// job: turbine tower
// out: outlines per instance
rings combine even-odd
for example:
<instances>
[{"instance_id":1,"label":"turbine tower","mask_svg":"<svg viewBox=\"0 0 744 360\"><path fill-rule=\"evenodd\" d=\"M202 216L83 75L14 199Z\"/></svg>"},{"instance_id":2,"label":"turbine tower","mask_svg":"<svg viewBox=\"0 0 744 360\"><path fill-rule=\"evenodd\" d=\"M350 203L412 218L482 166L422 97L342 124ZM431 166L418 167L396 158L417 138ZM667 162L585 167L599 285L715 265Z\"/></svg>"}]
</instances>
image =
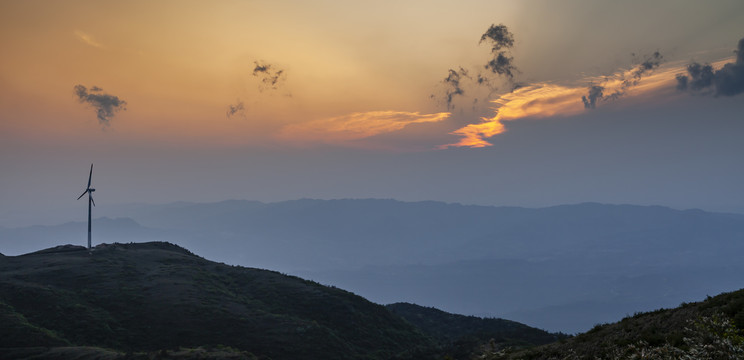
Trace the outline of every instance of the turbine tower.
<instances>
[{"instance_id":1,"label":"turbine tower","mask_svg":"<svg viewBox=\"0 0 744 360\"><path fill-rule=\"evenodd\" d=\"M88 207L88 250L91 251L91 205L95 207L95 203L92 197L92 192L96 191L91 186L92 174L93 164L91 164L90 172L89 177L88 184L86 190L79 196L77 200L81 199L87 192L89 198Z\"/></svg>"}]
</instances>

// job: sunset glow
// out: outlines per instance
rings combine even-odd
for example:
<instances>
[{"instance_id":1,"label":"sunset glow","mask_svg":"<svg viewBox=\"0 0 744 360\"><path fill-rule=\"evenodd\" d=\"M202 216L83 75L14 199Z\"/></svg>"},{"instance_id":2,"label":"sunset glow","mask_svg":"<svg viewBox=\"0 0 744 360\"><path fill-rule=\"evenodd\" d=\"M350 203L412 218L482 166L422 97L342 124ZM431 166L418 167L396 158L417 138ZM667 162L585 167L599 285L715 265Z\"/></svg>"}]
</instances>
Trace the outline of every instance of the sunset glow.
<instances>
[{"instance_id":1,"label":"sunset glow","mask_svg":"<svg viewBox=\"0 0 744 360\"><path fill-rule=\"evenodd\" d=\"M451 114L446 112L430 114L421 114L417 112L385 111L374 111L362 113L353 113L347 115L289 125L283 128L279 135L280 139L292 142L303 143L320 142L342 144L346 142L400 130L410 124L439 122L447 119Z\"/></svg>"},{"instance_id":2,"label":"sunset glow","mask_svg":"<svg viewBox=\"0 0 744 360\"><path fill-rule=\"evenodd\" d=\"M739 189L743 179L727 176L741 161L742 68L736 52L744 35L744 3L739 0L719 0L715 4L663 0L648 2L599 2L588 0L355 1L135 0L120 2L84 0L64 1L0 0L0 182L0 219L35 218L38 209L69 208L68 189L77 185L79 169L95 161L101 184L100 202L215 201L238 198L273 201L307 197L328 199L364 197L530 206L586 201L631 201L730 209L740 205L724 189ZM591 192L581 182L596 177L601 166L606 166ZM690 193L702 183L711 192ZM699 159L692 166L677 159ZM686 89L676 79L688 79Z\"/></svg>"},{"instance_id":3,"label":"sunset glow","mask_svg":"<svg viewBox=\"0 0 744 360\"><path fill-rule=\"evenodd\" d=\"M467 125L450 133L462 137L458 142L441 146L440 148L461 147L480 148L494 145L487 139L507 131L504 122L526 119L542 119L554 117L563 117L575 115L593 109L586 109L582 102L581 97L587 94L588 87L592 84L601 84L606 94L617 94L618 99L622 98L627 106L632 106L635 99L644 97L659 98L661 94L673 92L676 84L676 75L686 72L686 65L675 64L660 69L642 78L631 86L624 85L628 79L632 80L634 69L622 70L605 77L590 77L578 82L584 86L565 86L549 83L532 84L518 89L493 100L495 116L490 118L482 118L481 122ZM719 68L734 59L730 58L713 63L714 68Z\"/></svg>"},{"instance_id":4,"label":"sunset glow","mask_svg":"<svg viewBox=\"0 0 744 360\"><path fill-rule=\"evenodd\" d=\"M496 115L491 118L483 118L481 123L471 124L451 133L463 137L459 142L442 146L443 148L452 147L483 147L493 145L485 140L506 131L503 121L515 120L529 117L541 118L559 115L567 115L579 113L584 110L580 100L584 88L572 88L546 83L523 87L505 95L494 101Z\"/></svg>"}]
</instances>

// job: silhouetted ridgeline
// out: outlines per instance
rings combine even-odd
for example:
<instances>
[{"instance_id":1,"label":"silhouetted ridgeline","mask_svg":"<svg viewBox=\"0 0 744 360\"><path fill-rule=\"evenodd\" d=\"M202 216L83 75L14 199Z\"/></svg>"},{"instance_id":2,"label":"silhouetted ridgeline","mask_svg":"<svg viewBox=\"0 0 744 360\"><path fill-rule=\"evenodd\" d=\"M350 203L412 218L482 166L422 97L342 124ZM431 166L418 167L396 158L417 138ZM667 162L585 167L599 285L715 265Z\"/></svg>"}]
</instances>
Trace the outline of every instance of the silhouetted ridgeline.
<instances>
[{"instance_id":1,"label":"silhouetted ridgeline","mask_svg":"<svg viewBox=\"0 0 744 360\"><path fill-rule=\"evenodd\" d=\"M410 304L377 305L346 291L271 271L225 265L206 260L181 247L163 242L121 244L100 244L90 252L83 246L63 245L23 255L0 258L0 359L42 358L115 359L166 358L201 359L205 358L344 359L435 359L448 355L471 355L482 342L492 339L504 346L524 347L556 340L558 336L514 322L498 319L484 319L450 314Z\"/></svg>"},{"instance_id":2,"label":"silhouetted ridgeline","mask_svg":"<svg viewBox=\"0 0 744 360\"><path fill-rule=\"evenodd\" d=\"M180 247L165 243L98 245L91 254L80 246L62 246L16 257L3 257L0 261L0 318L0 348L39 346L90 346L129 351L153 351L168 349L227 346L242 351L278 359L376 359L393 358L432 347L433 343L412 326L383 307L348 292L271 271L230 266L205 260Z\"/></svg>"},{"instance_id":3,"label":"silhouetted ridgeline","mask_svg":"<svg viewBox=\"0 0 744 360\"><path fill-rule=\"evenodd\" d=\"M83 246L64 245L24 255L0 257L0 359L9 359L423 359L566 359L643 357L653 359L744 358L744 290L723 294L699 303L685 304L676 309L642 313L613 324L599 325L587 333L572 337L549 333L511 321L450 314L436 309L403 303L380 306L346 291L266 270L231 266L208 261L174 244L157 242L134 244L100 244L90 253Z\"/></svg>"}]
</instances>

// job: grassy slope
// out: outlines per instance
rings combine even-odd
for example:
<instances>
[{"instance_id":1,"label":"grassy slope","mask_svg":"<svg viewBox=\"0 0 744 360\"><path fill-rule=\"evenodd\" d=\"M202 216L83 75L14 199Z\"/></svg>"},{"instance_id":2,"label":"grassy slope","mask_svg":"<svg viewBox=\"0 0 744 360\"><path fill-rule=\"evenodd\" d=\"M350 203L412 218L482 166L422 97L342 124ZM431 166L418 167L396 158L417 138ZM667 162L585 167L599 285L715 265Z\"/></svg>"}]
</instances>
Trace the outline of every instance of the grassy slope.
<instances>
[{"instance_id":1,"label":"grassy slope","mask_svg":"<svg viewBox=\"0 0 744 360\"><path fill-rule=\"evenodd\" d=\"M441 353L445 354L454 359L470 359L479 344L492 341L502 347L512 347L521 348L550 343L566 337L566 335L554 334L516 322L502 319L494 319L448 313L434 308L405 303L394 303L386 306L389 310L405 319L433 338L443 346Z\"/></svg>"},{"instance_id":2,"label":"grassy slope","mask_svg":"<svg viewBox=\"0 0 744 360\"><path fill-rule=\"evenodd\" d=\"M164 243L99 245L92 254L79 247L63 247L16 257L0 257L0 299L4 316L17 319L12 322L40 340L38 345L51 346L67 344L104 347L130 351L150 351L173 348L223 345L277 358L331 359L338 358L386 358L432 344L420 332L384 308L345 291L265 270L227 266L202 259L177 246ZM24 345L20 339L18 343L2 343L3 347Z\"/></svg>"},{"instance_id":3,"label":"grassy slope","mask_svg":"<svg viewBox=\"0 0 744 360\"><path fill-rule=\"evenodd\" d=\"M45 359L66 360L70 359L81 360L160 360L164 359L175 360L254 360L260 359L250 353L228 348L215 348L209 349L201 348L185 348L174 350L163 350L151 352L123 352L95 347L73 346L65 347L50 347L0 348L0 358L5 359L26 360L41 360Z\"/></svg>"},{"instance_id":4,"label":"grassy slope","mask_svg":"<svg viewBox=\"0 0 744 360\"><path fill-rule=\"evenodd\" d=\"M684 304L674 309L662 309L646 313L640 313L616 323L599 325L587 332L559 342L521 351L499 351L499 347L485 346L485 359L593 359L597 358L614 359L634 358L657 359L744 359L744 289L738 291L722 294L698 303Z\"/></svg>"},{"instance_id":5,"label":"grassy slope","mask_svg":"<svg viewBox=\"0 0 744 360\"><path fill-rule=\"evenodd\" d=\"M469 336L475 336L493 338L500 342L519 344L539 345L554 342L565 336L554 334L516 322L504 319L484 318L449 313L432 307L425 307L408 303L396 303L385 306L390 310L405 319L429 335L439 340L452 341Z\"/></svg>"},{"instance_id":6,"label":"grassy slope","mask_svg":"<svg viewBox=\"0 0 744 360\"><path fill-rule=\"evenodd\" d=\"M40 344L45 344L51 346L62 346L69 345L69 342L61 338L49 330L32 324L21 314L16 311L12 306L0 301L0 332L0 348L17 347L28 347L37 346Z\"/></svg>"}]
</instances>

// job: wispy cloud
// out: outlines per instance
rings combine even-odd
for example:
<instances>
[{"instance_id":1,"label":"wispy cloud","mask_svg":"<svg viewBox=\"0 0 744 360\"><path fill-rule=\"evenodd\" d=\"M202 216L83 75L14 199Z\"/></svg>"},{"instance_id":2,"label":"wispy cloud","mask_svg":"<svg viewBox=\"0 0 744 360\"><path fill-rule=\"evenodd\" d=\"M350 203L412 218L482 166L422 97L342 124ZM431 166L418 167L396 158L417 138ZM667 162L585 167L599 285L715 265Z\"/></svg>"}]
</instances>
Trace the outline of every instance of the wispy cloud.
<instances>
[{"instance_id":1,"label":"wispy cloud","mask_svg":"<svg viewBox=\"0 0 744 360\"><path fill-rule=\"evenodd\" d=\"M442 146L441 148L456 147L484 147L493 145L486 139L506 131L503 121L513 120L530 117L540 118L558 115L569 115L583 112L583 106L577 99L584 90L580 87L568 87L547 83L539 83L519 88L492 101L496 106L496 115L491 118L482 118L480 123L470 124L451 133L461 137L460 141Z\"/></svg>"},{"instance_id":2,"label":"wispy cloud","mask_svg":"<svg viewBox=\"0 0 744 360\"><path fill-rule=\"evenodd\" d=\"M444 98L447 106L447 110L451 111L454 107L453 102L454 98L465 94L463 83L463 81L468 79L472 80L467 70L461 67L457 70L449 69L447 77L442 82L445 86L445 91Z\"/></svg>"},{"instance_id":3,"label":"wispy cloud","mask_svg":"<svg viewBox=\"0 0 744 360\"><path fill-rule=\"evenodd\" d=\"M581 98L585 108L592 109L601 101L606 101L615 100L623 96L631 88L636 86L640 83L641 79L651 73L661 65L663 56L657 51L652 54L645 57L641 63L628 70L615 73L611 76L603 78L597 78L591 82L597 82L589 86L588 93Z\"/></svg>"},{"instance_id":4,"label":"wispy cloud","mask_svg":"<svg viewBox=\"0 0 744 360\"><path fill-rule=\"evenodd\" d=\"M74 34L79 40L88 45L98 48L103 48L103 45L102 45L96 41L95 40L92 36L80 30L76 30L75 29Z\"/></svg>"},{"instance_id":5,"label":"wispy cloud","mask_svg":"<svg viewBox=\"0 0 744 360\"><path fill-rule=\"evenodd\" d=\"M497 25L492 24L482 36L479 43L485 42L491 44L492 48L491 52L493 57L484 67L493 73L506 76L512 80L517 69L513 64L513 60L504 49L511 49L514 44L514 36L505 25L501 24Z\"/></svg>"},{"instance_id":6,"label":"wispy cloud","mask_svg":"<svg viewBox=\"0 0 744 360\"><path fill-rule=\"evenodd\" d=\"M490 118L482 118L480 122L467 125L450 133L460 137L459 141L441 146L440 148L461 147L477 148L491 146L490 138L499 134L506 132L505 122L531 118L538 119L562 116L572 116L586 111L585 105L592 93L585 95L586 88L582 86L571 86L544 82L524 86L493 100L495 115ZM601 78L603 87L593 91L597 92L607 91L611 95L619 92L628 97L641 97L656 93L664 89L673 89L676 81L675 76L685 67L677 65L656 71L655 73L636 78L638 68L620 71L609 77ZM586 78L581 83L596 83L601 79L595 78ZM632 86L627 82L631 80Z\"/></svg>"},{"instance_id":7,"label":"wispy cloud","mask_svg":"<svg viewBox=\"0 0 744 360\"><path fill-rule=\"evenodd\" d=\"M448 118L451 114L446 112L429 114L422 114L418 112L390 111L372 111L370 112L359 112L341 116L288 125L281 129L279 136L280 139L298 143L312 143L316 142L332 144L343 144L377 135L398 131L411 124L440 122Z\"/></svg>"},{"instance_id":8,"label":"wispy cloud","mask_svg":"<svg viewBox=\"0 0 744 360\"><path fill-rule=\"evenodd\" d=\"M506 77L511 84L515 75L518 71L513 62L513 57L509 56L509 51L514 45L514 36L504 24L496 25L492 24L480 38L479 44L485 43L491 46L491 57L481 69L469 70L461 66L456 69L448 69L448 75L441 82L444 88L443 95L432 94L429 98L445 103L448 111L452 111L455 107L455 100L460 97L470 97L474 106L478 103L478 98L471 96L475 89L484 87L489 90L487 98L497 89L494 85L499 77Z\"/></svg>"},{"instance_id":9,"label":"wispy cloud","mask_svg":"<svg viewBox=\"0 0 744 360\"><path fill-rule=\"evenodd\" d=\"M226 111L226 115L229 119L230 118L237 115L238 116L245 117L245 107L244 102L238 99L236 103L237 104L231 104L228 106L228 110Z\"/></svg>"},{"instance_id":10,"label":"wispy cloud","mask_svg":"<svg viewBox=\"0 0 744 360\"><path fill-rule=\"evenodd\" d=\"M278 90L283 85L286 80L286 72L282 69L277 68L277 66L263 61L255 61L252 75L260 79L261 83L259 87L259 91L272 90Z\"/></svg>"},{"instance_id":11,"label":"wispy cloud","mask_svg":"<svg viewBox=\"0 0 744 360\"><path fill-rule=\"evenodd\" d=\"M95 109L99 123L105 126L109 125L110 121L116 113L122 110L126 110L126 101L123 100L116 96L104 93L102 89L96 86L91 87L89 91L85 86L79 84L74 86L74 92L80 103L86 103Z\"/></svg>"}]
</instances>

